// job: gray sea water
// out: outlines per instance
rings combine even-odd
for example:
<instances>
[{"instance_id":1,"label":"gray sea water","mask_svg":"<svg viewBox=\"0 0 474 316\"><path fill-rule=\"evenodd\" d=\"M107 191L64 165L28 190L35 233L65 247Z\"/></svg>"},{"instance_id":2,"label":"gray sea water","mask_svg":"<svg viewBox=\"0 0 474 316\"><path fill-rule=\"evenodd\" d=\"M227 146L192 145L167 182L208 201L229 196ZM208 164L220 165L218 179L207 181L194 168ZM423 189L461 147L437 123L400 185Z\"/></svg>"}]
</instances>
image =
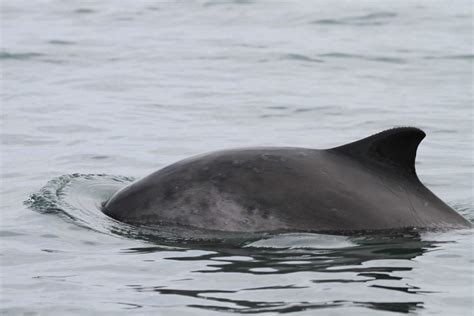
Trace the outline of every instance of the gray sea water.
<instances>
[{"instance_id":1,"label":"gray sea water","mask_svg":"<svg viewBox=\"0 0 474 316\"><path fill-rule=\"evenodd\" d=\"M1 4L1 228L1 276L0 313L8 315L220 315L226 313L320 315L471 315L474 307L473 230L371 237L346 237L311 234L295 234L248 236L210 236L196 231L162 231L159 237L113 221L100 213L100 204L121 187L168 164L191 155L223 148L265 145L323 148L344 144L394 126L415 126L424 129L428 135L419 148L416 167L421 180L447 203L473 222L473 16L472 1L278 1L274 0L119 1L3 0Z\"/></svg>"}]
</instances>

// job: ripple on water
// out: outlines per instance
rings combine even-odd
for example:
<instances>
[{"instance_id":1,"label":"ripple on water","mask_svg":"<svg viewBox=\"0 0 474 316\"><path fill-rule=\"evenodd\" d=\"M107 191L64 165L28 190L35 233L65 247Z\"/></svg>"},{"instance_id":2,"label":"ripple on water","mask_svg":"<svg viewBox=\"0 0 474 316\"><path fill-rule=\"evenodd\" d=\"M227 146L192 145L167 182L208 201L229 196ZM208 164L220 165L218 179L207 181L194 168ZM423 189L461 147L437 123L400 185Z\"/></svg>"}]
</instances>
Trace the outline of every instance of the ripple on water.
<instances>
[{"instance_id":1,"label":"ripple on water","mask_svg":"<svg viewBox=\"0 0 474 316\"><path fill-rule=\"evenodd\" d=\"M428 59L439 59L444 60L442 59L453 60L461 60L472 61L474 58L474 54L463 54L459 55L452 55L434 56L426 56L423 58Z\"/></svg>"},{"instance_id":2,"label":"ripple on water","mask_svg":"<svg viewBox=\"0 0 474 316\"><path fill-rule=\"evenodd\" d=\"M58 40L49 40L48 43L54 45L73 45L76 43L72 41L62 40L56 39Z\"/></svg>"},{"instance_id":3,"label":"ripple on water","mask_svg":"<svg viewBox=\"0 0 474 316\"><path fill-rule=\"evenodd\" d=\"M88 8L79 8L73 11L73 12L77 14L91 14L96 12L95 10Z\"/></svg>"},{"instance_id":4,"label":"ripple on water","mask_svg":"<svg viewBox=\"0 0 474 316\"><path fill-rule=\"evenodd\" d=\"M37 136L21 134L7 134L3 133L5 134L0 135L0 143L3 145L11 145L16 146L14 145L27 146L37 146L50 145L58 143L58 141L52 140L46 137Z\"/></svg>"},{"instance_id":5,"label":"ripple on water","mask_svg":"<svg viewBox=\"0 0 474 316\"><path fill-rule=\"evenodd\" d=\"M280 58L283 60L299 61L310 62L322 63L323 61L323 60L315 58L310 57L302 54L293 53L289 53L289 54L282 55Z\"/></svg>"},{"instance_id":6,"label":"ripple on water","mask_svg":"<svg viewBox=\"0 0 474 316\"><path fill-rule=\"evenodd\" d=\"M366 14L366 15L346 17L338 18L320 19L312 22L312 24L329 25L333 25L337 26L341 25L358 26L371 26L388 24L390 21L398 16L395 12L376 12L374 13Z\"/></svg>"},{"instance_id":7,"label":"ripple on water","mask_svg":"<svg viewBox=\"0 0 474 316\"><path fill-rule=\"evenodd\" d=\"M14 53L13 53L4 51L0 53L0 60L30 60L45 56L44 54L35 52Z\"/></svg>"},{"instance_id":8,"label":"ripple on water","mask_svg":"<svg viewBox=\"0 0 474 316\"><path fill-rule=\"evenodd\" d=\"M332 53L327 53L319 54L318 56L324 59L325 58L330 58L351 59L355 59L369 61L383 62L388 63L399 64L403 64L407 62L407 60L402 58L397 57L385 56L363 55L356 54L352 54L336 52L330 52Z\"/></svg>"},{"instance_id":9,"label":"ripple on water","mask_svg":"<svg viewBox=\"0 0 474 316\"><path fill-rule=\"evenodd\" d=\"M58 177L51 180L37 193L34 194L24 203L38 212L54 214L63 217L84 228L93 230L103 233L109 233L115 229L115 226L122 226L122 223L117 224L114 220L106 216L100 211L102 203L108 199L115 192L126 184L132 182L133 178L100 174L72 174Z\"/></svg>"}]
</instances>

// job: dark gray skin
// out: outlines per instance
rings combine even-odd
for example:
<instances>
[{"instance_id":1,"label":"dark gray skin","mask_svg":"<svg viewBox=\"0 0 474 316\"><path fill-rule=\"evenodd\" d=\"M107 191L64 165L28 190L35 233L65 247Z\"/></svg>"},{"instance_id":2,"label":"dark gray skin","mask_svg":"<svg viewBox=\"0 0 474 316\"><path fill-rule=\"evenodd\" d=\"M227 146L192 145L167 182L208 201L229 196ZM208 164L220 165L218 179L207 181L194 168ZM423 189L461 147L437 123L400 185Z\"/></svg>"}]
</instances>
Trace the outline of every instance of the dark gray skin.
<instances>
[{"instance_id":1,"label":"dark gray skin","mask_svg":"<svg viewBox=\"0 0 474 316\"><path fill-rule=\"evenodd\" d=\"M416 149L426 133L416 128L395 128L346 145L326 150L284 147L247 148L219 151L188 158L164 168L120 190L104 205L103 212L116 220L138 225L174 224L214 230L241 232L263 232L280 231L303 232L322 232L346 234L374 231L411 228L430 229L469 228L472 224L437 197L419 181L415 171Z\"/></svg>"}]
</instances>

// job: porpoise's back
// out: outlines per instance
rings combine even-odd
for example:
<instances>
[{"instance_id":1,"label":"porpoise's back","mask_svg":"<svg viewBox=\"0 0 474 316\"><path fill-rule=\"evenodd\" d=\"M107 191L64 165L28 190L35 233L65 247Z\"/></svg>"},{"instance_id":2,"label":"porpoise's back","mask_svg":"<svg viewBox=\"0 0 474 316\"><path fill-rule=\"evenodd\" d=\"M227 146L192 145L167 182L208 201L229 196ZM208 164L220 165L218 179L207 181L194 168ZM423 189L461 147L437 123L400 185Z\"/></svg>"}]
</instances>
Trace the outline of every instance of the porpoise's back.
<instances>
[{"instance_id":1,"label":"porpoise's back","mask_svg":"<svg viewBox=\"0 0 474 316\"><path fill-rule=\"evenodd\" d=\"M166 167L134 183L116 193L104 206L104 213L120 221L139 225L174 224L216 230L245 232L268 231L305 231L347 234L369 231L410 228L443 228L470 227L470 223L439 199L418 180L414 166L417 147L426 134L417 128L398 128L383 132L350 144L326 150L286 147L247 148L219 151L189 158Z\"/></svg>"}]
</instances>

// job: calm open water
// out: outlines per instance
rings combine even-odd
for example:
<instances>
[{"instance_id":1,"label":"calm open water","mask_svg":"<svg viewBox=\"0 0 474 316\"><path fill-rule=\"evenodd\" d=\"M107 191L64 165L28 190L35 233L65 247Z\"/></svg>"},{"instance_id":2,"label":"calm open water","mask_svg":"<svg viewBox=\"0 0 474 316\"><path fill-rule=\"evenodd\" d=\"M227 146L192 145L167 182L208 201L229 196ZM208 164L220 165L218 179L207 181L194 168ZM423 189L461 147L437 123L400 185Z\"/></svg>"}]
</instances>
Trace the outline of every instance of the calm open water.
<instances>
[{"instance_id":1,"label":"calm open water","mask_svg":"<svg viewBox=\"0 0 474 316\"><path fill-rule=\"evenodd\" d=\"M1 10L1 221L1 280L0 313L8 315L118 315L219 315L225 313L323 315L471 315L474 307L473 230L408 235L353 238L312 234L243 236L233 235L217 236L195 231L145 232L109 219L99 211L100 204L119 188L138 178L189 155L231 147L265 145L323 148L344 144L394 126L418 126L429 134L419 148L417 170L423 182L449 204L473 222L473 54L472 5L471 1L164 1L47 1L3 0Z\"/></svg>"}]
</instances>

